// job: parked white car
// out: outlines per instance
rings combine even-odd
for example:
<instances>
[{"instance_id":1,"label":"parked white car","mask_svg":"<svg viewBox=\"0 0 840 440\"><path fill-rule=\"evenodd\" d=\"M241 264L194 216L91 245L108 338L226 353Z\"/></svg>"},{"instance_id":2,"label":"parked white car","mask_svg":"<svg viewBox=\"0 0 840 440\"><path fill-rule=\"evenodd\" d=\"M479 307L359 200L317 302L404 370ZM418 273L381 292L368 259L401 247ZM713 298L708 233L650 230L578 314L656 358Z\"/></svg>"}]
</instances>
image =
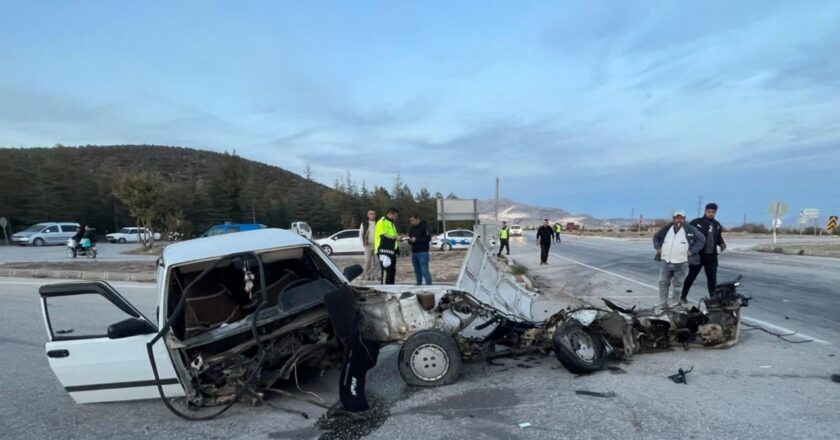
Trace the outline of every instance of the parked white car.
<instances>
[{"instance_id":1,"label":"parked white car","mask_svg":"<svg viewBox=\"0 0 840 440\"><path fill-rule=\"evenodd\" d=\"M120 231L106 235L107 240L112 243L136 243L147 239L150 233L148 229L135 227L123 227ZM162 236L158 233L154 233L153 237L156 240L160 240Z\"/></svg>"},{"instance_id":2,"label":"parked white car","mask_svg":"<svg viewBox=\"0 0 840 440\"><path fill-rule=\"evenodd\" d=\"M339 232L329 237L321 239L315 241L327 255L340 254L361 254L365 251L359 237L359 229L348 229Z\"/></svg>"},{"instance_id":3,"label":"parked white car","mask_svg":"<svg viewBox=\"0 0 840 440\"><path fill-rule=\"evenodd\" d=\"M510 235L513 236L522 236L523 232L522 226L518 225L512 225L510 228Z\"/></svg>"}]
</instances>

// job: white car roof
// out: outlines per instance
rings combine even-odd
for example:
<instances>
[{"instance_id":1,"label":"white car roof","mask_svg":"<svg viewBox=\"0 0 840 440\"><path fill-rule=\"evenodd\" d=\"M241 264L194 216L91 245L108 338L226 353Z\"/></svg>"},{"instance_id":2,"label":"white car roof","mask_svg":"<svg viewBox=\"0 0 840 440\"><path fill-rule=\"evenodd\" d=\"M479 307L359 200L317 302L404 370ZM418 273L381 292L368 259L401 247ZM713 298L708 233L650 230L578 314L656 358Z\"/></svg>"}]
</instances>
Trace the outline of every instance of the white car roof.
<instances>
[{"instance_id":1,"label":"white car roof","mask_svg":"<svg viewBox=\"0 0 840 440\"><path fill-rule=\"evenodd\" d=\"M309 240L293 232L285 230L272 228L273 229L261 229L218 235L204 238L200 238L172 244L164 248L163 257L163 263L167 267L195 261L205 260L242 252L261 252L286 247L306 245L312 244Z\"/></svg>"}]
</instances>

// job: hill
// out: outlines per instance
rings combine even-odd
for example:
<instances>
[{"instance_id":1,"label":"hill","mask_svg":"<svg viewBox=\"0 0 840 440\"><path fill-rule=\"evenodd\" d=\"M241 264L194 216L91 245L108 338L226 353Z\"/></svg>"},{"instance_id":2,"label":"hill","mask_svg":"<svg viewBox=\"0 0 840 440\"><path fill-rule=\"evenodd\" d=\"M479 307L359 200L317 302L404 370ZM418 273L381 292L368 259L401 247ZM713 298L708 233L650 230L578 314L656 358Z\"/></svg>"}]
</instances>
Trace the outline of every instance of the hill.
<instances>
[{"instance_id":1,"label":"hill","mask_svg":"<svg viewBox=\"0 0 840 440\"><path fill-rule=\"evenodd\" d=\"M391 193L379 186L369 190L354 184L349 177L332 188L278 167L242 158L236 155L187 148L147 145L101 146L34 148L0 148L0 215L9 218L12 232L42 221L76 221L94 226L100 233L136 223L122 203L113 194L114 183L122 176L143 171L153 172L159 179L162 189L160 218L155 221L157 229L201 233L209 226L226 221L262 223L273 227L287 227L293 220L305 220L317 231L334 231L346 227L357 227L369 205L380 210L397 203L406 210L426 209L434 203L427 191L422 190L415 200L407 186L398 181ZM422 201L426 208L417 206Z\"/></svg>"}]
</instances>

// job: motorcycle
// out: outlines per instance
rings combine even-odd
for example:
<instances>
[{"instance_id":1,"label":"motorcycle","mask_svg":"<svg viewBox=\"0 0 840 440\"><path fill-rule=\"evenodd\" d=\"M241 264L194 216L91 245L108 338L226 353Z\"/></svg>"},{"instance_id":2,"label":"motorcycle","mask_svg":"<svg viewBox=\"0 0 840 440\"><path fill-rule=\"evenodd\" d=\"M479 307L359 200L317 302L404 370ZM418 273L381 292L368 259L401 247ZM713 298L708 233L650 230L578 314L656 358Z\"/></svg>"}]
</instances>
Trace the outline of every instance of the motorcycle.
<instances>
[{"instance_id":1,"label":"motorcycle","mask_svg":"<svg viewBox=\"0 0 840 440\"><path fill-rule=\"evenodd\" d=\"M97 251L95 246L89 238L83 238L80 243L72 239L68 239L66 252L69 257L80 256L95 259L97 256Z\"/></svg>"}]
</instances>

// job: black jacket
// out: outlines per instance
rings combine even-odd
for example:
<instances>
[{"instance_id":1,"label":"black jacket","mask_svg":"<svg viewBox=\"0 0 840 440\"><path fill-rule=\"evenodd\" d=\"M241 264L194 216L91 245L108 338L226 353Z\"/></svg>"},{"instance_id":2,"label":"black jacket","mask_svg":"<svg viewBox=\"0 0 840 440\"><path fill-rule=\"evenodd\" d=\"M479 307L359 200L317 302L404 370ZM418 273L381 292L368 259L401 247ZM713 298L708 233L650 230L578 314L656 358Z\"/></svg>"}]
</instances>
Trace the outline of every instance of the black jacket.
<instances>
[{"instance_id":1,"label":"black jacket","mask_svg":"<svg viewBox=\"0 0 840 440\"><path fill-rule=\"evenodd\" d=\"M410 228L409 233L409 238L415 238L415 241L411 245L412 253L428 252L430 247L429 245L431 238L431 233L428 224L424 221L420 221L419 224Z\"/></svg>"},{"instance_id":2,"label":"black jacket","mask_svg":"<svg viewBox=\"0 0 840 440\"><path fill-rule=\"evenodd\" d=\"M554 239L555 233L552 227L543 225L538 228L536 237L539 243L544 244L551 244Z\"/></svg>"},{"instance_id":3,"label":"black jacket","mask_svg":"<svg viewBox=\"0 0 840 440\"><path fill-rule=\"evenodd\" d=\"M715 241L716 245L712 254L718 254L718 246L725 245L722 235L722 226L716 219L708 220L705 216L693 220L689 223L696 228L707 238L711 228L715 237Z\"/></svg>"}]
</instances>

